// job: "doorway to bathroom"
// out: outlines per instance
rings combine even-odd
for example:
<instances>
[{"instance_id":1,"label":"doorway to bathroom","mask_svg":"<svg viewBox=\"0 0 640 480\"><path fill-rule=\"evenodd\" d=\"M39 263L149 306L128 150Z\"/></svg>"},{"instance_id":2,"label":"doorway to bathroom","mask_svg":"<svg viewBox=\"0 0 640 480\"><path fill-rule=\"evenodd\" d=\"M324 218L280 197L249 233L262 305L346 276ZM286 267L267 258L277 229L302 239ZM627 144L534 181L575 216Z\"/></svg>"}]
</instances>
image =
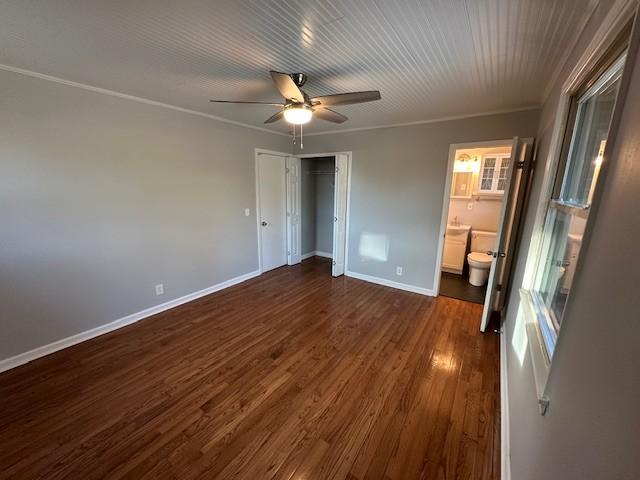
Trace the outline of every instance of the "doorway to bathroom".
<instances>
[{"instance_id":1,"label":"doorway to bathroom","mask_svg":"<svg viewBox=\"0 0 640 480\"><path fill-rule=\"evenodd\" d=\"M436 294L485 305L481 329L485 329L491 317L500 312L507 294L511 273L511 262L515 254L520 224L520 214L524 205L529 177L531 161L532 139L521 140L517 137L507 140L451 145L443 205L441 236L438 254L438 267L435 273L434 284Z\"/></svg>"}]
</instances>

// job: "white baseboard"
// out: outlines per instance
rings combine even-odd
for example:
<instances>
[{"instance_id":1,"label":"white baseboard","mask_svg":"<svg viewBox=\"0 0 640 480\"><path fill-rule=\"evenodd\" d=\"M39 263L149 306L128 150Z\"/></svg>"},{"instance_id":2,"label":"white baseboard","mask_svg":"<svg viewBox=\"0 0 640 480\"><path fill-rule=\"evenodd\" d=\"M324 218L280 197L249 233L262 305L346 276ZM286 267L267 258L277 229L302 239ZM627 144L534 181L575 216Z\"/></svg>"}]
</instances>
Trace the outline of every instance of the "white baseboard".
<instances>
[{"instance_id":1,"label":"white baseboard","mask_svg":"<svg viewBox=\"0 0 640 480\"><path fill-rule=\"evenodd\" d=\"M510 450L509 446L510 436L508 392L506 350L506 333L503 326L503 330L500 334L500 391L501 433L501 480L511 480L510 455Z\"/></svg>"},{"instance_id":2,"label":"white baseboard","mask_svg":"<svg viewBox=\"0 0 640 480\"><path fill-rule=\"evenodd\" d=\"M256 270L209 287L126 316L111 322L54 342L8 358L0 361L0 372L6 371L44 356L90 339L107 333L183 304L243 282L260 275L260 272Z\"/></svg>"},{"instance_id":3,"label":"white baseboard","mask_svg":"<svg viewBox=\"0 0 640 480\"><path fill-rule=\"evenodd\" d=\"M301 256L302 260L303 260L316 256L328 258L332 258L332 254L327 252L316 251L312 251L304 254Z\"/></svg>"},{"instance_id":4,"label":"white baseboard","mask_svg":"<svg viewBox=\"0 0 640 480\"><path fill-rule=\"evenodd\" d=\"M345 274L347 276L393 288L399 289L403 290L428 296L434 296L433 290L393 281L381 278L359 273L351 271L346 271Z\"/></svg>"}]
</instances>

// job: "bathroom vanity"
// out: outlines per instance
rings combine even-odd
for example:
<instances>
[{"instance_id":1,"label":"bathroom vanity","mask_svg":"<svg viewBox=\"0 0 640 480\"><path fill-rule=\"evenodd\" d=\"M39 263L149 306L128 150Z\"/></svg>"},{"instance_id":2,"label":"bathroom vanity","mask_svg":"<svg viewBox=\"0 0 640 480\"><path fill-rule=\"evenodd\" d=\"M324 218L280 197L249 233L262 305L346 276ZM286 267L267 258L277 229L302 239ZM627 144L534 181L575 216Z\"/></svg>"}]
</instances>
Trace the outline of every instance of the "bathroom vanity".
<instances>
[{"instance_id":1,"label":"bathroom vanity","mask_svg":"<svg viewBox=\"0 0 640 480\"><path fill-rule=\"evenodd\" d=\"M467 247L471 226L461 224L457 225L453 224L448 224L445 236L444 248L442 266L442 271L457 274L462 274L464 266Z\"/></svg>"}]
</instances>

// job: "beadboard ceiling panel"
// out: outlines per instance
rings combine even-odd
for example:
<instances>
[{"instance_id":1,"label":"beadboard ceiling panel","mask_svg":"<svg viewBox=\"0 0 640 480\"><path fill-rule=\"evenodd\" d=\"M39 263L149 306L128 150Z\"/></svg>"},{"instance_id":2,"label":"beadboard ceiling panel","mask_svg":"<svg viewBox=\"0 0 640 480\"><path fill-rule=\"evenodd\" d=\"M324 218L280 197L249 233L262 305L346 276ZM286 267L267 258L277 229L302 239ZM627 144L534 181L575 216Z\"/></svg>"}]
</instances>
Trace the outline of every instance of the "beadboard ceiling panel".
<instances>
[{"instance_id":1,"label":"beadboard ceiling panel","mask_svg":"<svg viewBox=\"0 0 640 480\"><path fill-rule=\"evenodd\" d=\"M276 110L270 106L211 105L209 98L266 101L281 100L269 77L269 70L306 73L310 78L304 88L311 96L379 88L383 97L379 102L335 108L350 119L340 126L313 119L306 129L307 133L379 126L530 107L541 103L545 86L564 61L598 1L594 0L185 0L24 0L0 2L0 64L186 108L259 127ZM287 131L286 123L265 127L277 131Z\"/></svg>"}]
</instances>

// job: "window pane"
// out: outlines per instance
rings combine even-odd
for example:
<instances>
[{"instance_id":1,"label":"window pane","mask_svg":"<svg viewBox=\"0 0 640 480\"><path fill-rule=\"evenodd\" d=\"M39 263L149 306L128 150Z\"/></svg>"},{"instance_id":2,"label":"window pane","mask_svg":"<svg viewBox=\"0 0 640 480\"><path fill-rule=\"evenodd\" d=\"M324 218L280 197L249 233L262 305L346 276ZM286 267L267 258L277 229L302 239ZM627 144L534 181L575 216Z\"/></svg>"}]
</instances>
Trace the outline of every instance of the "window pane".
<instances>
[{"instance_id":1,"label":"window pane","mask_svg":"<svg viewBox=\"0 0 640 480\"><path fill-rule=\"evenodd\" d=\"M485 158L482 174L481 181L481 190L491 190L492 188L493 179L496 163L496 158Z\"/></svg>"},{"instance_id":2,"label":"window pane","mask_svg":"<svg viewBox=\"0 0 640 480\"><path fill-rule=\"evenodd\" d=\"M615 101L619 87L621 74L622 64L606 73L601 80L579 101L569 155L561 196L562 200L569 203L583 205L590 204L593 191L598 175L603 153L607 138Z\"/></svg>"},{"instance_id":3,"label":"window pane","mask_svg":"<svg viewBox=\"0 0 640 480\"><path fill-rule=\"evenodd\" d=\"M510 158L503 158L501 162L498 180L497 187L497 191L503 191L505 190L507 174L509 166Z\"/></svg>"},{"instance_id":4,"label":"window pane","mask_svg":"<svg viewBox=\"0 0 640 480\"><path fill-rule=\"evenodd\" d=\"M556 329L560 327L565 305L572 283L576 264L582 240L586 219L555 209L549 211L550 216L548 226L550 233L545 239L544 249L549 253L543 266L542 274L538 291L555 324Z\"/></svg>"}]
</instances>

